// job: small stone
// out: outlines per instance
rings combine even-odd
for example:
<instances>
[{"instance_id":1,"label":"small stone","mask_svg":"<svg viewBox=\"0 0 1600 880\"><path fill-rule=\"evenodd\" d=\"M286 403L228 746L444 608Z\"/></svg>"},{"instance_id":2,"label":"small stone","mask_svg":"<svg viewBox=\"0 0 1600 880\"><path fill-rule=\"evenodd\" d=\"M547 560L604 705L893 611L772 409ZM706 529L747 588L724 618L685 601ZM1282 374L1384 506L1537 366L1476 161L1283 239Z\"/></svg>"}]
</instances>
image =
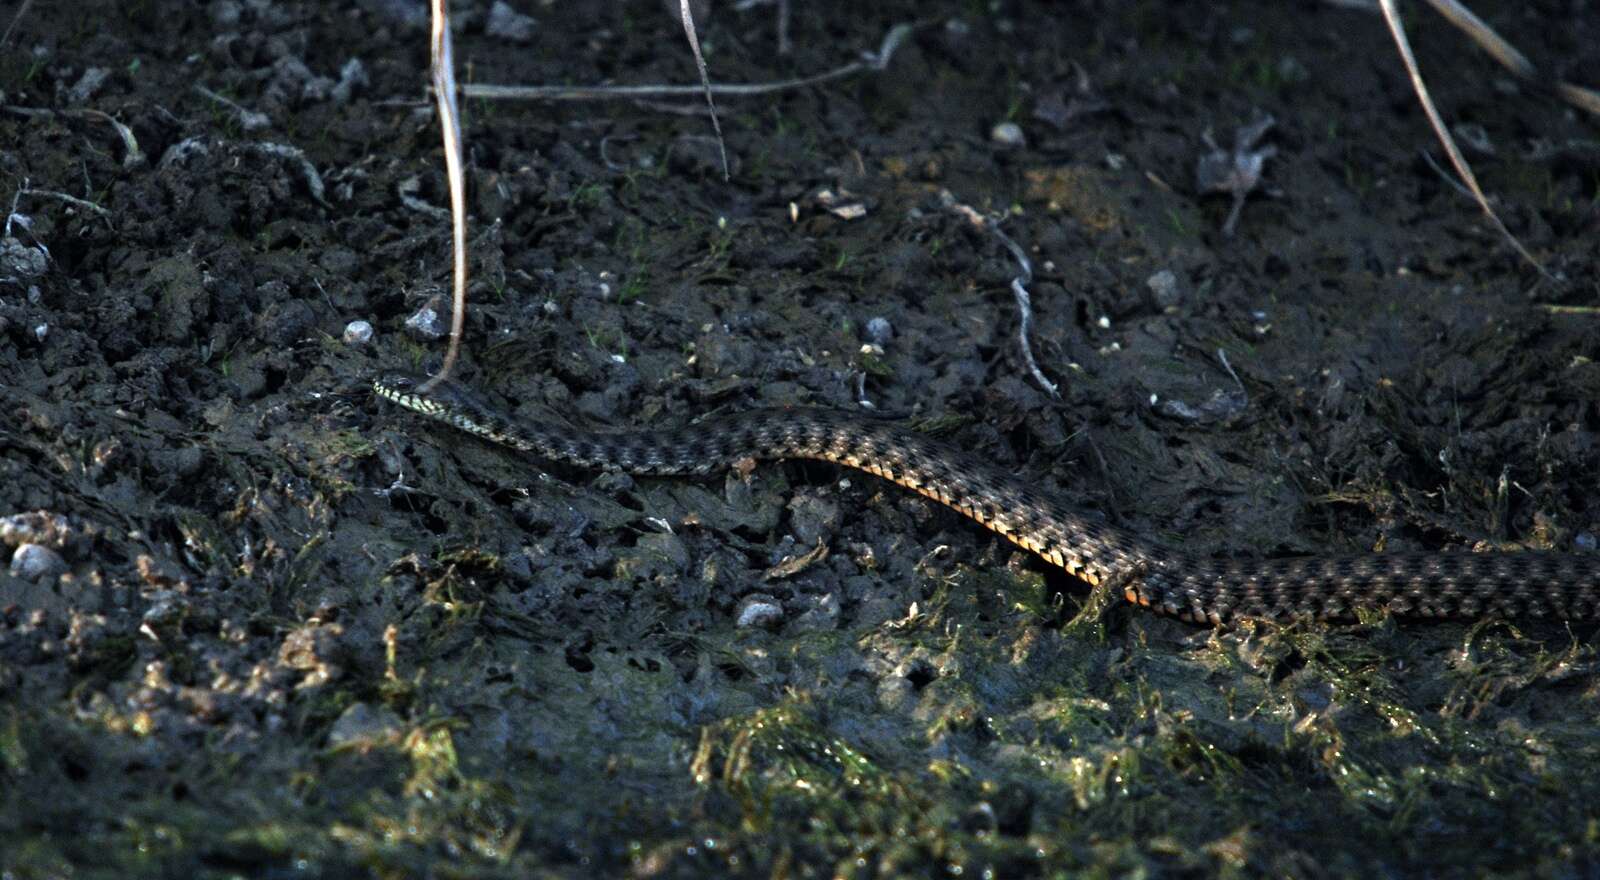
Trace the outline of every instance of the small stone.
<instances>
[{"instance_id":1,"label":"small stone","mask_svg":"<svg viewBox=\"0 0 1600 880\"><path fill-rule=\"evenodd\" d=\"M771 596L757 593L745 597L740 603L735 625L742 628L767 627L774 626L782 621L784 614L783 606Z\"/></svg>"},{"instance_id":2,"label":"small stone","mask_svg":"<svg viewBox=\"0 0 1600 880\"><path fill-rule=\"evenodd\" d=\"M1165 269L1152 275L1147 279L1146 284L1154 296L1157 305L1164 309L1177 305L1181 299L1177 277L1171 270Z\"/></svg>"},{"instance_id":3,"label":"small stone","mask_svg":"<svg viewBox=\"0 0 1600 880\"><path fill-rule=\"evenodd\" d=\"M109 68L91 67L85 70L77 82L67 92L67 97L72 104L82 104L88 101L101 87L111 74Z\"/></svg>"},{"instance_id":4,"label":"small stone","mask_svg":"<svg viewBox=\"0 0 1600 880\"><path fill-rule=\"evenodd\" d=\"M48 270L48 256L39 248L27 246L15 237L0 239L0 279L10 280L29 279L41 276Z\"/></svg>"},{"instance_id":5,"label":"small stone","mask_svg":"<svg viewBox=\"0 0 1600 880\"><path fill-rule=\"evenodd\" d=\"M991 129L990 136L991 141L999 146L1009 148L1018 148L1024 146L1026 142L1022 128L1014 122L1003 122L997 124Z\"/></svg>"},{"instance_id":6,"label":"small stone","mask_svg":"<svg viewBox=\"0 0 1600 880\"><path fill-rule=\"evenodd\" d=\"M359 749L368 749L398 739L402 726L402 721L393 711L383 706L374 707L366 703L357 702L348 707L333 724L328 735L328 746L333 747L346 746Z\"/></svg>"},{"instance_id":7,"label":"small stone","mask_svg":"<svg viewBox=\"0 0 1600 880\"><path fill-rule=\"evenodd\" d=\"M43 577L63 573L68 567L64 559L52 549L39 544L25 543L17 547L10 562L9 570L12 575L27 580L36 581Z\"/></svg>"},{"instance_id":8,"label":"small stone","mask_svg":"<svg viewBox=\"0 0 1600 880\"><path fill-rule=\"evenodd\" d=\"M518 43L528 43L532 40L537 23L533 18L517 12L503 0L496 0L490 10L485 30L487 35L504 39Z\"/></svg>"},{"instance_id":9,"label":"small stone","mask_svg":"<svg viewBox=\"0 0 1600 880\"><path fill-rule=\"evenodd\" d=\"M374 333L372 325L364 320L355 320L348 323L344 329L343 338L345 344L354 346L365 345L372 340Z\"/></svg>"},{"instance_id":10,"label":"small stone","mask_svg":"<svg viewBox=\"0 0 1600 880\"><path fill-rule=\"evenodd\" d=\"M444 337L448 332L439 311L439 297L433 297L405 321L406 331L414 337L428 341L435 341Z\"/></svg>"},{"instance_id":11,"label":"small stone","mask_svg":"<svg viewBox=\"0 0 1600 880\"><path fill-rule=\"evenodd\" d=\"M868 341L879 346L887 346L894 336L894 330L891 323L887 319L880 316L871 318L867 323L865 329L865 334Z\"/></svg>"}]
</instances>

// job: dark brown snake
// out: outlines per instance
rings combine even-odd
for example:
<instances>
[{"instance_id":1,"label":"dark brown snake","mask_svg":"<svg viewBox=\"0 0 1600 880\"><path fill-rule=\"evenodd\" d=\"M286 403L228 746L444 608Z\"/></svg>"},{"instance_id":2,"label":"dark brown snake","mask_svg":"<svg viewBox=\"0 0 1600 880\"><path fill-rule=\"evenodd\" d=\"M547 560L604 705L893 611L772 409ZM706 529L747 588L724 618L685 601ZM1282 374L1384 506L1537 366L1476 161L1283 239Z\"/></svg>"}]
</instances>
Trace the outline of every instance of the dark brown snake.
<instances>
[{"instance_id":1,"label":"dark brown snake","mask_svg":"<svg viewBox=\"0 0 1600 880\"><path fill-rule=\"evenodd\" d=\"M544 458L590 468L656 475L701 475L749 459L818 459L863 470L937 500L1091 584L1113 583L1130 602L1195 623L1221 624L1239 618L1353 618L1359 608L1427 618L1513 617L1582 619L1600 617L1600 554L1518 553L1407 553L1256 559L1222 559L1188 556L1071 510L1035 486L938 441L905 430L822 409L759 410L699 423L682 429L611 434L515 424L457 384L445 382L422 394L423 377L389 372L372 382L378 396L496 443Z\"/></svg>"}]
</instances>

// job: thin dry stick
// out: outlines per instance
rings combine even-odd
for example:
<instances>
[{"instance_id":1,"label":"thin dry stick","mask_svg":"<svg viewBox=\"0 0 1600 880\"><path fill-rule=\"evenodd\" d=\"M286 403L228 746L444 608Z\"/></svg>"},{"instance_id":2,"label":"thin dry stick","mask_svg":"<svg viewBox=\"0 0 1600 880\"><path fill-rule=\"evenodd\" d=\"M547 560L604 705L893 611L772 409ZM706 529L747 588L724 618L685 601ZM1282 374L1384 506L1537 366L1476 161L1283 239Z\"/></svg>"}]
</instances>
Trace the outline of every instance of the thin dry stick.
<instances>
[{"instance_id":1,"label":"thin dry stick","mask_svg":"<svg viewBox=\"0 0 1600 880\"><path fill-rule=\"evenodd\" d=\"M27 118L47 118L57 116L98 119L111 125L121 138L126 149L123 161L125 167L134 167L142 163L145 158L131 129L104 112L86 108L62 110L53 110L6 105L0 106L0 110Z\"/></svg>"},{"instance_id":2,"label":"thin dry stick","mask_svg":"<svg viewBox=\"0 0 1600 880\"><path fill-rule=\"evenodd\" d=\"M1475 41L1499 63L1519 76L1530 78L1535 77L1537 72L1530 60L1501 37L1469 9L1453 0L1428 0L1429 5L1439 14Z\"/></svg>"},{"instance_id":3,"label":"thin dry stick","mask_svg":"<svg viewBox=\"0 0 1600 880\"><path fill-rule=\"evenodd\" d=\"M1554 280L1550 274L1506 227L1490 206L1476 179L1442 120L1423 81L1414 55L1401 23L1395 0L1380 0L1380 6L1423 109L1457 173L1469 189L1487 217L1519 254L1545 277Z\"/></svg>"},{"instance_id":4,"label":"thin dry stick","mask_svg":"<svg viewBox=\"0 0 1600 880\"><path fill-rule=\"evenodd\" d=\"M663 85L604 86L515 86L473 83L460 87L461 96L471 99L571 101L580 100L636 100L658 98L688 97L704 92L701 86ZM863 52L862 59L813 76L750 84L709 83L711 94L725 98L757 96L814 85L868 71L882 71L898 48L915 29L914 25L902 24L894 27L887 33L877 53Z\"/></svg>"},{"instance_id":5,"label":"thin dry stick","mask_svg":"<svg viewBox=\"0 0 1600 880\"><path fill-rule=\"evenodd\" d=\"M454 279L451 331L446 356L438 373L418 390L425 392L449 376L458 357L463 329L466 304L467 262L464 166L447 6L445 0L432 0L432 82L441 124L452 211Z\"/></svg>"},{"instance_id":6,"label":"thin dry stick","mask_svg":"<svg viewBox=\"0 0 1600 880\"><path fill-rule=\"evenodd\" d=\"M1058 386L1046 378L1037 363L1032 352L1030 340L1032 321L1031 297L1025 285L1030 284L1033 278L1031 263L1022 248L1000 229L998 222L986 222L986 226L1003 244L1010 252L1020 267L1020 274L1012 278L1011 287L1020 311L1019 332L1019 344L1027 367L1034 378L1053 398L1060 399Z\"/></svg>"},{"instance_id":7,"label":"thin dry stick","mask_svg":"<svg viewBox=\"0 0 1600 880\"><path fill-rule=\"evenodd\" d=\"M18 191L18 196L29 196L56 200L73 206L92 211L102 217L108 218L111 216L109 211L98 204L60 192L24 188Z\"/></svg>"},{"instance_id":8,"label":"thin dry stick","mask_svg":"<svg viewBox=\"0 0 1600 880\"><path fill-rule=\"evenodd\" d=\"M691 0L680 0L681 18L685 34L691 47L694 56L719 149L725 182L732 179L724 141L712 94L707 68L702 55L691 11Z\"/></svg>"},{"instance_id":9,"label":"thin dry stick","mask_svg":"<svg viewBox=\"0 0 1600 880\"><path fill-rule=\"evenodd\" d=\"M976 228L986 229L994 234L1010 252L1019 265L1020 274L1013 278L1011 285L1020 312L1019 333L1019 345L1026 365L1034 379L1054 398L1060 398L1057 384L1048 380L1038 366L1032 352L1030 340L1032 321L1031 297L1026 287L1033 279L1031 264L1022 248L999 228L1000 218L987 217L971 207L956 200L954 196L947 191L940 194L945 207L965 219Z\"/></svg>"},{"instance_id":10,"label":"thin dry stick","mask_svg":"<svg viewBox=\"0 0 1600 880\"><path fill-rule=\"evenodd\" d=\"M1600 91L1562 80L1552 80L1541 73L1529 59L1480 19L1468 8L1455 0L1426 0L1434 10L1475 42L1500 64L1519 78L1539 87L1551 90L1567 102L1594 115L1600 116ZM1380 0L1322 0L1328 5L1381 13Z\"/></svg>"},{"instance_id":11,"label":"thin dry stick","mask_svg":"<svg viewBox=\"0 0 1600 880\"><path fill-rule=\"evenodd\" d=\"M19 22L24 16L32 4L32 0L23 0L6 29L3 35L0 35L0 49L3 49L8 43Z\"/></svg>"},{"instance_id":12,"label":"thin dry stick","mask_svg":"<svg viewBox=\"0 0 1600 880\"><path fill-rule=\"evenodd\" d=\"M1570 103L1592 114L1600 115L1600 92L1561 80L1548 81L1530 60L1473 13L1470 9L1455 0L1427 0L1436 12L1465 33L1500 64L1519 78L1539 86L1553 89L1557 94Z\"/></svg>"}]
</instances>

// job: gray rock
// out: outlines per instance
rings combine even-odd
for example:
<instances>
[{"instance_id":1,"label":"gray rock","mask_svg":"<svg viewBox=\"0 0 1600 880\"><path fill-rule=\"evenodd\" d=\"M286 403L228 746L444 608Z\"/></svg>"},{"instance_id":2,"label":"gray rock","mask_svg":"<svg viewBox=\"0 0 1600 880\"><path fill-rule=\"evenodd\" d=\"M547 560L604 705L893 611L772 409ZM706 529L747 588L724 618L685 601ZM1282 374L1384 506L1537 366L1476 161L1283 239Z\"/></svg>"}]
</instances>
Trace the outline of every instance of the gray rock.
<instances>
[{"instance_id":1,"label":"gray rock","mask_svg":"<svg viewBox=\"0 0 1600 880\"><path fill-rule=\"evenodd\" d=\"M1177 305L1181 300L1181 294L1176 274L1169 269L1164 269L1150 276L1146 281L1146 285L1151 291L1158 306L1164 309Z\"/></svg>"},{"instance_id":2,"label":"gray rock","mask_svg":"<svg viewBox=\"0 0 1600 880\"><path fill-rule=\"evenodd\" d=\"M743 628L775 626L782 621L784 614L783 606L770 595L756 593L745 597L740 603L736 617L736 626Z\"/></svg>"},{"instance_id":3,"label":"gray rock","mask_svg":"<svg viewBox=\"0 0 1600 880\"><path fill-rule=\"evenodd\" d=\"M865 335L868 342L881 346L886 346L892 339L894 335L893 325L884 317L873 317L867 323L865 329Z\"/></svg>"},{"instance_id":4,"label":"gray rock","mask_svg":"<svg viewBox=\"0 0 1600 880\"><path fill-rule=\"evenodd\" d=\"M358 702L348 707L333 724L328 735L328 746L333 747L348 746L358 748L369 748L380 745L397 738L402 728L402 721L393 711L383 706L374 707L366 703Z\"/></svg>"},{"instance_id":5,"label":"gray rock","mask_svg":"<svg viewBox=\"0 0 1600 880\"><path fill-rule=\"evenodd\" d=\"M11 558L9 570L12 575L31 581L36 581L45 576L59 574L66 571L68 567L65 561L57 552L41 544L25 543L17 547Z\"/></svg>"},{"instance_id":6,"label":"gray rock","mask_svg":"<svg viewBox=\"0 0 1600 880\"><path fill-rule=\"evenodd\" d=\"M405 321L405 328L412 337L427 341L435 341L443 337L448 333L448 329L440 313L438 297L433 297Z\"/></svg>"},{"instance_id":7,"label":"gray rock","mask_svg":"<svg viewBox=\"0 0 1600 880\"><path fill-rule=\"evenodd\" d=\"M27 246L15 237L0 239L0 280L18 280L35 278L43 275L48 270L48 256L40 248Z\"/></svg>"},{"instance_id":8,"label":"gray rock","mask_svg":"<svg viewBox=\"0 0 1600 880\"><path fill-rule=\"evenodd\" d=\"M538 23L533 18L518 12L503 0L496 0L490 10L485 30L487 35L518 43L530 43Z\"/></svg>"}]
</instances>

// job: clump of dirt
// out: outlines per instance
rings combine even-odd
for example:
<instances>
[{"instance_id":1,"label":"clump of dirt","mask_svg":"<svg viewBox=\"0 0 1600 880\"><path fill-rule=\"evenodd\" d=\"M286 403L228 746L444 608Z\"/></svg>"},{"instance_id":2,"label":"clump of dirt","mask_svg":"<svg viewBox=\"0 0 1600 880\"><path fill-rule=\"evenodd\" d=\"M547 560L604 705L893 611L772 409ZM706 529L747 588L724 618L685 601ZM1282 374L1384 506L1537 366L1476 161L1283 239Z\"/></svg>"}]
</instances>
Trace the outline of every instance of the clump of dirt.
<instances>
[{"instance_id":1,"label":"clump of dirt","mask_svg":"<svg viewBox=\"0 0 1600 880\"><path fill-rule=\"evenodd\" d=\"M1188 625L1087 596L1085 587L945 508L866 475L816 463L763 465L686 481L590 473L530 459L378 405L367 386L377 371L437 366L450 266L442 161L426 81L427 20L409 3L219 2L31 4L0 57L0 169L10 213L0 251L0 869L13 874L238 872L545 874L1046 875L1084 871L1299 874L1583 873L1593 868L1597 676L1593 626L1542 622ZM1542 281L1417 153L1433 144L1377 17L1331 5L905 3L792 9L789 55L770 7L713 6L700 29L716 81L752 83L815 74L875 49L894 24L919 24L886 69L751 99L719 98L733 174L725 180L699 104L466 102L473 279L463 380L516 417L625 429L765 406L866 408L906 419L1121 525L1205 556L1450 548L1594 550L1600 389L1595 125L1543 96L1523 93L1443 24L1422 17L1413 36L1440 105L1483 138L1474 162L1510 226L1565 282ZM528 84L693 82L692 60L660 3L492 3L456 7L463 79ZM1513 43L1552 65L1594 70L1595 21L1482 10ZM1032 263L1033 346L1048 393L1019 354L1012 254L972 217L998 217ZM1196 176L1197 162L1270 116L1245 148L1260 178L1232 191Z\"/></svg>"}]
</instances>

